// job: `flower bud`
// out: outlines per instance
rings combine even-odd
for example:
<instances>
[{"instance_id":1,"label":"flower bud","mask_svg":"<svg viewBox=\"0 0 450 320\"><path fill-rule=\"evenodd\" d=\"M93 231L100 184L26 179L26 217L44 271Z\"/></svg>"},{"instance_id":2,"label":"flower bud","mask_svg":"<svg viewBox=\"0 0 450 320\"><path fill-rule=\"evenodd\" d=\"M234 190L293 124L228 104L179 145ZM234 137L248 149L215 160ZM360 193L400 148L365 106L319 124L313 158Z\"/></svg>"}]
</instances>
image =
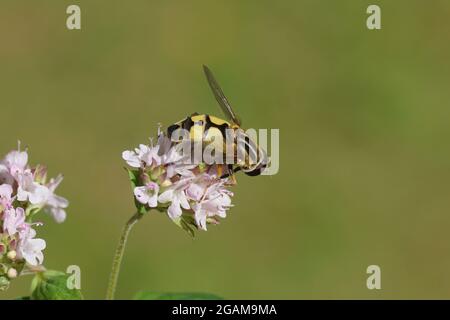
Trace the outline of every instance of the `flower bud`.
<instances>
[{"instance_id":1,"label":"flower bud","mask_svg":"<svg viewBox=\"0 0 450 320\"><path fill-rule=\"evenodd\" d=\"M207 166L206 164L202 162L202 164L201 162L198 166L199 173L200 171L201 173L206 171L207 167Z\"/></svg>"},{"instance_id":2,"label":"flower bud","mask_svg":"<svg viewBox=\"0 0 450 320\"><path fill-rule=\"evenodd\" d=\"M18 274L16 269L12 268L10 268L7 273L8 277L11 279L16 278Z\"/></svg>"},{"instance_id":3,"label":"flower bud","mask_svg":"<svg viewBox=\"0 0 450 320\"><path fill-rule=\"evenodd\" d=\"M7 253L7 257L11 260L15 260L15 259L17 255L16 251L14 250L12 250Z\"/></svg>"},{"instance_id":4,"label":"flower bud","mask_svg":"<svg viewBox=\"0 0 450 320\"><path fill-rule=\"evenodd\" d=\"M163 174L164 172L163 168L161 167L157 167L153 169L150 173L150 178L154 181L158 180L159 176Z\"/></svg>"},{"instance_id":5,"label":"flower bud","mask_svg":"<svg viewBox=\"0 0 450 320\"><path fill-rule=\"evenodd\" d=\"M167 179L161 183L161 187L166 188L164 187L168 187L173 184L172 183L170 180L171 179Z\"/></svg>"},{"instance_id":6,"label":"flower bud","mask_svg":"<svg viewBox=\"0 0 450 320\"><path fill-rule=\"evenodd\" d=\"M139 177L142 183L143 185L144 183L144 185L149 183L151 180L147 173L143 172L142 172Z\"/></svg>"}]
</instances>

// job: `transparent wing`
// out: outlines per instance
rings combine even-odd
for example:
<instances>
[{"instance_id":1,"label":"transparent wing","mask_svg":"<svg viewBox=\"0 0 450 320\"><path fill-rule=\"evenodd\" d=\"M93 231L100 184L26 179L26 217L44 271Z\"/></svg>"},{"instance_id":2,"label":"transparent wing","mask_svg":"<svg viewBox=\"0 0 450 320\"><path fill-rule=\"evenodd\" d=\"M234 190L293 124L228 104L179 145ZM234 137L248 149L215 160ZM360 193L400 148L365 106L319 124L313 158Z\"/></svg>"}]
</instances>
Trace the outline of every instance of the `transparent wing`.
<instances>
[{"instance_id":1,"label":"transparent wing","mask_svg":"<svg viewBox=\"0 0 450 320\"><path fill-rule=\"evenodd\" d=\"M230 120L234 123L240 126L240 121L234 112L230 104L219 85L215 79L211 71L207 66L203 65L203 67L206 77L215 97L220 106L222 110L229 120Z\"/></svg>"}]
</instances>

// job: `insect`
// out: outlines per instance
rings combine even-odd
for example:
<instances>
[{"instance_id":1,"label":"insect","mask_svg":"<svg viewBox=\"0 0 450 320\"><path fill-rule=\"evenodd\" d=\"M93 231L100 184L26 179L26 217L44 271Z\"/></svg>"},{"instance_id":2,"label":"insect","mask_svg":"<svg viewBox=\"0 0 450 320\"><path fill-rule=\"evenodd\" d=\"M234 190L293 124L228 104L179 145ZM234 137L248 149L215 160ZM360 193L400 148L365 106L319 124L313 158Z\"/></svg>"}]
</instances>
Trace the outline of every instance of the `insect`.
<instances>
[{"instance_id":1,"label":"insect","mask_svg":"<svg viewBox=\"0 0 450 320\"><path fill-rule=\"evenodd\" d=\"M220 171L219 175L223 177L228 177L241 170L246 174L250 176L259 176L267 166L268 159L266 154L244 131L241 127L241 123L211 71L208 67L204 65L203 69L210 87L220 107L228 120L222 119L212 115L195 113L168 127L167 132L168 137L172 139L172 134L178 129L183 129L189 132L189 139L195 142L200 141L205 145L213 143L218 143L223 145L215 145L220 151L232 149L234 162L235 163L217 166ZM229 135L227 141L227 136L230 132L233 133L231 140L232 145L230 149L223 143L230 140Z\"/></svg>"}]
</instances>

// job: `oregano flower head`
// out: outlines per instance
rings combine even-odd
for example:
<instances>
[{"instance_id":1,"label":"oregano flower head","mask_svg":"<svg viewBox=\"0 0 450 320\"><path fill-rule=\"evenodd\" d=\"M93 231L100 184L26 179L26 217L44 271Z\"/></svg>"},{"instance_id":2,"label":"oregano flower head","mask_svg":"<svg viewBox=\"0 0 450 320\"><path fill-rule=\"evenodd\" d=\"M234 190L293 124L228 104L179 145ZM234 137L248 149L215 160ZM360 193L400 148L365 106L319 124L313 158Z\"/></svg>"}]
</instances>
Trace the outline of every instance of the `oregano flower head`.
<instances>
[{"instance_id":1,"label":"oregano flower head","mask_svg":"<svg viewBox=\"0 0 450 320\"><path fill-rule=\"evenodd\" d=\"M124 151L121 156L132 169L128 170L132 184L136 205L139 211L143 213L153 208L166 213L172 221L192 235L195 229L207 230L207 224L219 224L219 218L225 218L228 210L232 207L231 200L233 193L228 189L235 183L233 178L222 176L220 164L190 163L183 154L182 144L171 141L164 132L159 131L157 143L142 144L133 150Z\"/></svg>"},{"instance_id":2,"label":"oregano flower head","mask_svg":"<svg viewBox=\"0 0 450 320\"><path fill-rule=\"evenodd\" d=\"M45 240L38 238L36 229L43 224L35 219L39 212L43 211L49 214L59 223L64 221L66 217L65 210L68 206L68 201L54 193L56 189L62 180L62 176L47 180L47 171L45 166L39 165L33 167L28 164L28 151L20 151L20 144L18 150L10 151L0 162L0 289L4 290L8 287L10 280L18 276L26 266L33 267L41 265L44 259L43 251L46 247Z\"/></svg>"}]
</instances>

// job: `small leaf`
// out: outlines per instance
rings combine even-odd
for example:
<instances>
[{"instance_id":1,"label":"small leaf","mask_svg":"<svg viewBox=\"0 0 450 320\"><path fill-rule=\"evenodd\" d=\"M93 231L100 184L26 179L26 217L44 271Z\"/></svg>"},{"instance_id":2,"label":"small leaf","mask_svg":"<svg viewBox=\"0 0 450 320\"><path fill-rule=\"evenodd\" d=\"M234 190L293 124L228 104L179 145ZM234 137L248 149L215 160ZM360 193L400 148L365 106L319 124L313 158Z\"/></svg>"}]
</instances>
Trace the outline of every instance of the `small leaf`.
<instances>
[{"instance_id":1,"label":"small leaf","mask_svg":"<svg viewBox=\"0 0 450 320\"><path fill-rule=\"evenodd\" d=\"M193 219L192 215L186 214L182 214L179 218L173 219L172 220L175 224L187 232L190 236L194 238L195 236L195 231L196 227L194 217Z\"/></svg>"},{"instance_id":2,"label":"small leaf","mask_svg":"<svg viewBox=\"0 0 450 320\"><path fill-rule=\"evenodd\" d=\"M145 291L141 291L135 295L134 300L222 300L224 299L214 294L202 293L162 293Z\"/></svg>"},{"instance_id":3,"label":"small leaf","mask_svg":"<svg viewBox=\"0 0 450 320\"><path fill-rule=\"evenodd\" d=\"M124 169L128 172L128 174L131 184L132 190L134 193L134 189L139 185L139 170L131 170L127 168ZM133 194L135 205L139 213L144 214L148 212L149 210L146 206L138 201L137 200Z\"/></svg>"},{"instance_id":4,"label":"small leaf","mask_svg":"<svg viewBox=\"0 0 450 320\"><path fill-rule=\"evenodd\" d=\"M137 170L131 170L127 168L124 169L128 172L128 173L132 188L134 191L134 189L138 184L139 175L139 171Z\"/></svg>"},{"instance_id":5,"label":"small leaf","mask_svg":"<svg viewBox=\"0 0 450 320\"><path fill-rule=\"evenodd\" d=\"M62 272L49 270L43 272L37 273L32 283L32 289L31 300L82 300L83 298L80 290L76 289L70 289L67 284L68 280L71 275Z\"/></svg>"},{"instance_id":6,"label":"small leaf","mask_svg":"<svg viewBox=\"0 0 450 320\"><path fill-rule=\"evenodd\" d=\"M0 279L0 291L6 291L9 287L10 282L9 279L3 276L1 276Z\"/></svg>"}]
</instances>

